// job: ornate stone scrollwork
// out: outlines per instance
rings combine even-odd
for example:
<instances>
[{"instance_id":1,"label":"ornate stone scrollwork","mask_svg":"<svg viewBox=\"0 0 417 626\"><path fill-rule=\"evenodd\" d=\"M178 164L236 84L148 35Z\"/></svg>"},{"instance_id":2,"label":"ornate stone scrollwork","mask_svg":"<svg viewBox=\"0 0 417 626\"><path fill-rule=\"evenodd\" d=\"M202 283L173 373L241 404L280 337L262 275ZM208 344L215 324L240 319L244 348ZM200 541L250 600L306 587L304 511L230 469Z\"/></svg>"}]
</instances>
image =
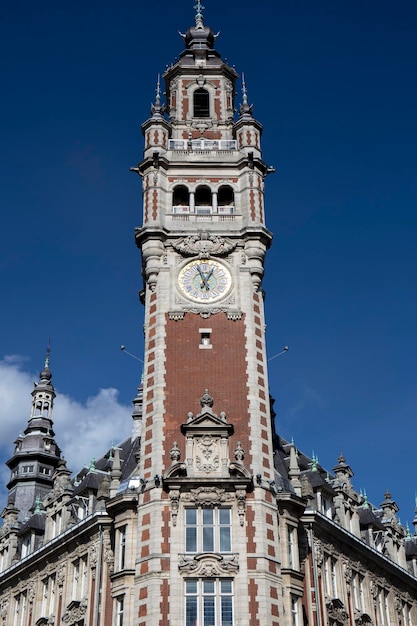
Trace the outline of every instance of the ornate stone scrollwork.
<instances>
[{"instance_id":1,"label":"ornate stone scrollwork","mask_svg":"<svg viewBox=\"0 0 417 626\"><path fill-rule=\"evenodd\" d=\"M197 468L207 474L214 472L219 468L220 460L218 452L219 451L220 439L217 437L213 437L210 435L205 435L197 440L196 446L197 448L197 453L195 459L195 464Z\"/></svg>"},{"instance_id":2,"label":"ornate stone scrollwork","mask_svg":"<svg viewBox=\"0 0 417 626\"><path fill-rule=\"evenodd\" d=\"M196 504L197 505L210 507L213 506L217 506L224 503L229 503L233 501L233 495L223 489L212 486L207 487L201 487L191 490L183 495L184 502Z\"/></svg>"},{"instance_id":3,"label":"ornate stone scrollwork","mask_svg":"<svg viewBox=\"0 0 417 626\"><path fill-rule=\"evenodd\" d=\"M228 254L236 248L237 244L228 238L222 237L218 235L212 234L206 231L199 231L198 235L191 235L177 240L172 244L174 249L182 255L185 256L197 256L201 259L206 259L211 257L209 256L219 256Z\"/></svg>"},{"instance_id":4,"label":"ornate stone scrollwork","mask_svg":"<svg viewBox=\"0 0 417 626\"><path fill-rule=\"evenodd\" d=\"M71 601L67 608L62 617L62 621L66 623L76 623L82 620L84 615L86 612L88 604L87 599L84 599L80 601L76 600Z\"/></svg>"},{"instance_id":5,"label":"ornate stone scrollwork","mask_svg":"<svg viewBox=\"0 0 417 626\"><path fill-rule=\"evenodd\" d=\"M209 554L205 553L192 556L184 555L180 555L180 559L178 567L180 572L197 576L212 577L228 575L238 572L239 569L238 554L229 555Z\"/></svg>"},{"instance_id":6,"label":"ornate stone scrollwork","mask_svg":"<svg viewBox=\"0 0 417 626\"><path fill-rule=\"evenodd\" d=\"M334 598L325 603L326 605L328 616L342 626L343 625L347 624L347 620L349 619L349 615L344 606L342 602L338 598Z\"/></svg>"}]
</instances>

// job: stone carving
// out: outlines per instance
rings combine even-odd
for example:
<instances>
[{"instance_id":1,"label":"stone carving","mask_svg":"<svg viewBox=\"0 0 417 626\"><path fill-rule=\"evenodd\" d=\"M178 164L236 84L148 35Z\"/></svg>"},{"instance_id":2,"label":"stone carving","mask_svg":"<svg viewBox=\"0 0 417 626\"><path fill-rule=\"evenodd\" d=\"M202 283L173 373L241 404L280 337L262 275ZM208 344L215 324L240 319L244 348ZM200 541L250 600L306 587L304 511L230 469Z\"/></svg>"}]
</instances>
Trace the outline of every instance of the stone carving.
<instances>
[{"instance_id":1,"label":"stone carving","mask_svg":"<svg viewBox=\"0 0 417 626\"><path fill-rule=\"evenodd\" d=\"M3 599L0 610L0 614L3 621L5 621L9 611L10 598L8 597L7 597Z\"/></svg>"},{"instance_id":2,"label":"stone carving","mask_svg":"<svg viewBox=\"0 0 417 626\"><path fill-rule=\"evenodd\" d=\"M169 493L170 500L171 504L171 513L173 526L176 526L177 522L177 519L179 508L180 493L179 489L171 489Z\"/></svg>"},{"instance_id":3,"label":"stone carving","mask_svg":"<svg viewBox=\"0 0 417 626\"><path fill-rule=\"evenodd\" d=\"M95 570L97 565L98 557L97 545L93 544L89 547L89 559L90 569Z\"/></svg>"},{"instance_id":4,"label":"stone carving","mask_svg":"<svg viewBox=\"0 0 417 626\"><path fill-rule=\"evenodd\" d=\"M199 231L197 235L191 235L187 237L178 239L172 244L175 250L184 256L197 256L201 259L207 259L211 256L215 256L226 255L236 248L237 244L228 238L225 238L218 235L212 234L206 231Z\"/></svg>"},{"instance_id":5,"label":"stone carving","mask_svg":"<svg viewBox=\"0 0 417 626\"><path fill-rule=\"evenodd\" d=\"M208 389L205 389L203 396L200 399L200 403L201 407L209 406L210 408L213 406L214 402L214 398L209 394Z\"/></svg>"},{"instance_id":6,"label":"stone carving","mask_svg":"<svg viewBox=\"0 0 417 626\"><path fill-rule=\"evenodd\" d=\"M323 563L324 556L322 543L318 540L314 541L315 560L318 567L320 567ZM320 571L319 574L320 576Z\"/></svg>"},{"instance_id":7,"label":"stone carving","mask_svg":"<svg viewBox=\"0 0 417 626\"><path fill-rule=\"evenodd\" d=\"M114 553L111 547L111 543L109 538L107 538L104 543L104 559L108 566L109 572L113 574L114 568Z\"/></svg>"},{"instance_id":8,"label":"stone carving","mask_svg":"<svg viewBox=\"0 0 417 626\"><path fill-rule=\"evenodd\" d=\"M244 489L237 489L236 492L237 507L238 511L240 526L244 527L244 521L246 510L246 490Z\"/></svg>"},{"instance_id":9,"label":"stone carving","mask_svg":"<svg viewBox=\"0 0 417 626\"><path fill-rule=\"evenodd\" d=\"M349 583L351 582L353 577L353 573L352 566L349 560L347 560L347 559L343 561L343 573L346 581Z\"/></svg>"},{"instance_id":10,"label":"stone carving","mask_svg":"<svg viewBox=\"0 0 417 626\"><path fill-rule=\"evenodd\" d=\"M27 589L27 599L30 606L30 611L32 611L32 607L35 597L36 586L37 582L36 579L33 579L29 581Z\"/></svg>"},{"instance_id":11,"label":"stone carving","mask_svg":"<svg viewBox=\"0 0 417 626\"><path fill-rule=\"evenodd\" d=\"M239 569L238 554L228 555L210 554L204 553L206 554L199 554L194 556L180 555L180 559L178 567L180 572L189 574L190 573L197 576L212 577L221 576L227 574L237 573Z\"/></svg>"},{"instance_id":12,"label":"stone carving","mask_svg":"<svg viewBox=\"0 0 417 626\"><path fill-rule=\"evenodd\" d=\"M200 487L195 489L191 489L190 492L184 494L183 497L184 502L193 503L199 506L208 507L214 506L228 502L232 502L234 496L230 493L225 491L225 489L218 488L213 486L214 487Z\"/></svg>"},{"instance_id":13,"label":"stone carving","mask_svg":"<svg viewBox=\"0 0 417 626\"><path fill-rule=\"evenodd\" d=\"M62 590L65 580L66 572L66 568L65 563L61 563L58 567L56 573L56 583L60 589L60 595L62 595Z\"/></svg>"},{"instance_id":14,"label":"stone carving","mask_svg":"<svg viewBox=\"0 0 417 626\"><path fill-rule=\"evenodd\" d=\"M326 603L327 612L330 619L334 620L338 623L342 625L346 624L349 617L349 615L346 610L342 602L339 599L335 598L330 600Z\"/></svg>"},{"instance_id":15,"label":"stone carving","mask_svg":"<svg viewBox=\"0 0 417 626\"><path fill-rule=\"evenodd\" d=\"M62 617L62 621L66 623L76 623L82 621L83 617L86 612L88 604L86 598L80 601L76 600L71 601L67 608Z\"/></svg>"},{"instance_id":16,"label":"stone carving","mask_svg":"<svg viewBox=\"0 0 417 626\"><path fill-rule=\"evenodd\" d=\"M181 452L178 447L177 442L175 441L170 451L170 457L172 461L173 464L179 462L179 461L181 457Z\"/></svg>"},{"instance_id":17,"label":"stone carving","mask_svg":"<svg viewBox=\"0 0 417 626\"><path fill-rule=\"evenodd\" d=\"M220 464L218 452L219 446L219 439L215 438L210 435L207 435L200 438L196 441L197 447L200 452L200 456L197 452L195 462L198 469L208 474L217 470ZM204 456L204 459L200 458Z\"/></svg>"},{"instance_id":18,"label":"stone carving","mask_svg":"<svg viewBox=\"0 0 417 626\"><path fill-rule=\"evenodd\" d=\"M245 452L241 445L241 443L242 442L238 441L236 447L234 451L234 454L236 461L241 462L243 461L245 456Z\"/></svg>"}]
</instances>

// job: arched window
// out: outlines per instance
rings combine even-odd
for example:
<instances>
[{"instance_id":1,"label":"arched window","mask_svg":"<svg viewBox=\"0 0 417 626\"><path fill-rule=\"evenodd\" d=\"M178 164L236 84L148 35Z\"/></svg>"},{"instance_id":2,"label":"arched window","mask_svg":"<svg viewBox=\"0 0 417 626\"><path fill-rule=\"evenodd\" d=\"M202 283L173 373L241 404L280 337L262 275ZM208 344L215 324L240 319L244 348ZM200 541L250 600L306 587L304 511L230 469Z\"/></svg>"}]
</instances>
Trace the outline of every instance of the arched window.
<instances>
[{"instance_id":1,"label":"arched window","mask_svg":"<svg viewBox=\"0 0 417 626\"><path fill-rule=\"evenodd\" d=\"M174 188L173 193L173 213L184 213L189 211L190 200L189 197L189 192L187 188L183 185L179 185Z\"/></svg>"},{"instance_id":2,"label":"arched window","mask_svg":"<svg viewBox=\"0 0 417 626\"><path fill-rule=\"evenodd\" d=\"M230 206L234 206L234 191L229 185L224 185L219 188L218 193L218 207Z\"/></svg>"},{"instance_id":3,"label":"arched window","mask_svg":"<svg viewBox=\"0 0 417 626\"><path fill-rule=\"evenodd\" d=\"M202 185L202 186L197 187L195 194L195 209L198 214L210 214L212 211L212 194L211 189L207 186Z\"/></svg>"},{"instance_id":4,"label":"arched window","mask_svg":"<svg viewBox=\"0 0 417 626\"><path fill-rule=\"evenodd\" d=\"M209 117L210 113L209 106L209 93L206 89L200 88L194 91L193 99L194 107L194 117L203 118Z\"/></svg>"}]
</instances>

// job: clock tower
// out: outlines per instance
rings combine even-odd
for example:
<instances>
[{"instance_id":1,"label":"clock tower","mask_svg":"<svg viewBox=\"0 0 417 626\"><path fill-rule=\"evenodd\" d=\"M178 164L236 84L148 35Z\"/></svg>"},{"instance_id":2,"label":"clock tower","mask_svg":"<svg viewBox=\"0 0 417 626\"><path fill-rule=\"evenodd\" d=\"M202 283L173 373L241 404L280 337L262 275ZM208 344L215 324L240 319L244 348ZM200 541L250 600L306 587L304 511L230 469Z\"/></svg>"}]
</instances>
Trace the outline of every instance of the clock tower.
<instances>
[{"instance_id":1,"label":"clock tower","mask_svg":"<svg viewBox=\"0 0 417 626\"><path fill-rule=\"evenodd\" d=\"M215 49L216 35L204 23L200 1L196 6L195 25L182 35L185 47L179 58L164 74L166 105L161 104L160 83L150 117L142 126L145 144L143 161L134 170L141 176L143 189L143 225L136 230L136 242L142 253L144 286L141 298L145 307L145 342L141 460L142 489L139 502L136 612L139 626L278 624L281 611L281 580L276 503L274 495L273 429L268 390L262 281L265 253L273 239L264 222L264 180L271 169L263 162L260 143L262 126L253 116L242 78L242 103L235 117L235 93L238 76Z\"/></svg>"}]
</instances>

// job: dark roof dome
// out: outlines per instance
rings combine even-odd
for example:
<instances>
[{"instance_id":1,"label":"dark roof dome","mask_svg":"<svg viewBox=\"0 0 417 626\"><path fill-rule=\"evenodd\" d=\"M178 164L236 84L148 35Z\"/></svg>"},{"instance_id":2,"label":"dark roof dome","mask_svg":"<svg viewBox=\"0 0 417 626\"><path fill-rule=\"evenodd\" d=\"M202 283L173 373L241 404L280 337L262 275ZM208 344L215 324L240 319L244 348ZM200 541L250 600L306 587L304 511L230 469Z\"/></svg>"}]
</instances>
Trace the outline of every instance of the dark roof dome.
<instances>
[{"instance_id":1,"label":"dark roof dome","mask_svg":"<svg viewBox=\"0 0 417 626\"><path fill-rule=\"evenodd\" d=\"M50 381L52 378L52 374L48 367L45 367L40 373L40 380L46 380Z\"/></svg>"},{"instance_id":2,"label":"dark roof dome","mask_svg":"<svg viewBox=\"0 0 417 626\"><path fill-rule=\"evenodd\" d=\"M193 26L188 29L184 37L185 45L187 49L213 49L216 37L213 32L211 28L204 25L199 25L197 26Z\"/></svg>"}]
</instances>

